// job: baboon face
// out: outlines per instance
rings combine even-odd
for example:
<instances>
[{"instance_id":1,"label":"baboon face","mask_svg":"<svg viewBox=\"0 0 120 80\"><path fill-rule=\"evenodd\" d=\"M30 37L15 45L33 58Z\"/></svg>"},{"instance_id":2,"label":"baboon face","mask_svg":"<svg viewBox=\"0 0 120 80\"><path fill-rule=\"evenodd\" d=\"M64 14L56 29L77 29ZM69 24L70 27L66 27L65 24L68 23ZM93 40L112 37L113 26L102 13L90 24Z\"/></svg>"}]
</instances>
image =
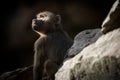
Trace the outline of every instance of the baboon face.
<instances>
[{"instance_id":1,"label":"baboon face","mask_svg":"<svg viewBox=\"0 0 120 80\"><path fill-rule=\"evenodd\" d=\"M38 32L46 32L55 30L57 26L55 25L60 23L58 23L58 16L57 16L50 12L47 11L39 13L36 17L36 19L33 19L32 22L32 26L33 30L37 31Z\"/></svg>"}]
</instances>

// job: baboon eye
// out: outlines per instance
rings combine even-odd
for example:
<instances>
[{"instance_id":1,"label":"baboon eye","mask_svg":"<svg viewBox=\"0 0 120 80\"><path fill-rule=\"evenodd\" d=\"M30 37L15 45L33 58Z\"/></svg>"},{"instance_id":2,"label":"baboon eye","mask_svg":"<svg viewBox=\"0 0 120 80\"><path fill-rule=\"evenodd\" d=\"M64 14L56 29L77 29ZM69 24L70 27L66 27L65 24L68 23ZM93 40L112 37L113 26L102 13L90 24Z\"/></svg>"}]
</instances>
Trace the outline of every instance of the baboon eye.
<instances>
[{"instance_id":1,"label":"baboon eye","mask_svg":"<svg viewBox=\"0 0 120 80\"><path fill-rule=\"evenodd\" d=\"M45 17L48 17L46 16L48 15L44 14Z\"/></svg>"},{"instance_id":2,"label":"baboon eye","mask_svg":"<svg viewBox=\"0 0 120 80\"><path fill-rule=\"evenodd\" d=\"M40 15L40 18L44 18L44 15Z\"/></svg>"},{"instance_id":3,"label":"baboon eye","mask_svg":"<svg viewBox=\"0 0 120 80\"><path fill-rule=\"evenodd\" d=\"M42 14L41 16L40 14L40 18L44 18L48 16L46 14Z\"/></svg>"}]
</instances>

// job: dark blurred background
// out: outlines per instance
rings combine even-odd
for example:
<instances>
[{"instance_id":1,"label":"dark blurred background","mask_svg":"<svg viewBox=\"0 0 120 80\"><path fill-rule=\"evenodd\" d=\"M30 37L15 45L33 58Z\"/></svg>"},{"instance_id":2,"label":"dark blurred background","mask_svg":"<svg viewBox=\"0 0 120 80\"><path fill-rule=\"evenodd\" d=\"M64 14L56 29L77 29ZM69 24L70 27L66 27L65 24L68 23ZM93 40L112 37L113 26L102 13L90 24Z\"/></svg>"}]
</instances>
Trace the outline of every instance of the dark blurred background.
<instances>
[{"instance_id":1,"label":"dark blurred background","mask_svg":"<svg viewBox=\"0 0 120 80\"><path fill-rule=\"evenodd\" d=\"M74 36L81 31L85 29L96 28L100 28L103 21L110 9L112 5L115 0L78 0L80 1L74 0L64 1L60 0L59 1L45 0L14 0L16 1L11 0L7 1L7 0L2 1L2 0L0 2L0 9L1 13L0 20L0 31L1 35L0 42L0 75L4 72L13 70L19 68L27 66L32 65L33 61L33 57L34 53L33 46L35 41L39 36L38 34L32 31L31 26L31 21L34 17L35 19L35 15L40 12L46 10L54 12L56 14L60 14L62 18L62 23L64 27L64 28L69 34L72 39L74 39Z\"/></svg>"}]
</instances>

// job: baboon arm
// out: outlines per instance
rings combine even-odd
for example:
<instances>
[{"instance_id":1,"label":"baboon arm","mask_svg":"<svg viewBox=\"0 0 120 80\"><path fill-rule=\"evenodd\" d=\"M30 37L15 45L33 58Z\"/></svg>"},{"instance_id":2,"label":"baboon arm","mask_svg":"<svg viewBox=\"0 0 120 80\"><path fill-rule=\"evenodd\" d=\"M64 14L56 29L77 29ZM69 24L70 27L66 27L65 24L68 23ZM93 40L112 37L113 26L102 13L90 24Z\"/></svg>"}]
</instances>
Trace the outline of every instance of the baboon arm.
<instances>
[{"instance_id":1,"label":"baboon arm","mask_svg":"<svg viewBox=\"0 0 120 80\"><path fill-rule=\"evenodd\" d=\"M44 66L43 62L44 64L44 58L42 54L43 52L44 51L40 50L36 52L34 56L34 63L33 72L34 80L40 80L42 77L43 72L42 74L43 71L43 64Z\"/></svg>"}]
</instances>

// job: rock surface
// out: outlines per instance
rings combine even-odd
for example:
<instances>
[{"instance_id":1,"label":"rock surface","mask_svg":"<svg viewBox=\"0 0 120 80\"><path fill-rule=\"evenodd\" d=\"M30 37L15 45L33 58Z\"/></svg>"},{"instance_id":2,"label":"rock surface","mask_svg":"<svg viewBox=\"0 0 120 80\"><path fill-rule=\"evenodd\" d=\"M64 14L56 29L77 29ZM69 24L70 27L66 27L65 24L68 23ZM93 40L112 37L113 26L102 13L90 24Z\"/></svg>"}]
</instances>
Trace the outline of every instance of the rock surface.
<instances>
[{"instance_id":1,"label":"rock surface","mask_svg":"<svg viewBox=\"0 0 120 80\"><path fill-rule=\"evenodd\" d=\"M102 35L96 42L83 49L80 53L73 58L66 61L65 61L63 65L56 74L56 79L54 80L120 80L120 28L105 34L107 35Z\"/></svg>"},{"instance_id":2,"label":"rock surface","mask_svg":"<svg viewBox=\"0 0 120 80\"><path fill-rule=\"evenodd\" d=\"M33 80L33 76L32 72L33 68L32 65L24 68L22 68L16 69L16 70L3 73L0 77L0 80Z\"/></svg>"},{"instance_id":3,"label":"rock surface","mask_svg":"<svg viewBox=\"0 0 120 80\"><path fill-rule=\"evenodd\" d=\"M108 15L103 23L102 28L102 32L105 33L105 34L100 37L96 42L86 47L80 52L78 54L73 50L71 48L69 55L70 54L77 54L77 55L71 59L67 60L63 63L63 65L58 71L55 75L55 80L120 80L120 0L116 0L116 1L113 5L113 6L110 11ZM76 53L71 53L71 50L74 52ZM76 40L79 41L79 40L80 39ZM77 50L76 47L75 50ZM82 44L81 42L80 44Z\"/></svg>"},{"instance_id":4,"label":"rock surface","mask_svg":"<svg viewBox=\"0 0 120 80\"><path fill-rule=\"evenodd\" d=\"M104 34L114 29L116 29L120 27L120 0L116 0L111 9L107 16L103 22L102 27L102 31Z\"/></svg>"},{"instance_id":5,"label":"rock surface","mask_svg":"<svg viewBox=\"0 0 120 80\"><path fill-rule=\"evenodd\" d=\"M68 53L70 53L66 56L69 58L70 56L70 58L76 55L84 48L89 45L93 43L102 35L101 30L102 29L87 29L89 30L85 30L81 32L74 38L74 42L71 48L70 48Z\"/></svg>"},{"instance_id":6,"label":"rock surface","mask_svg":"<svg viewBox=\"0 0 120 80\"><path fill-rule=\"evenodd\" d=\"M120 80L120 19L120 0L116 0L116 1L113 6L104 22L103 23L102 28L102 32L107 34L101 36L101 34L100 29L86 30L77 35L74 40L74 43L69 52L68 57L70 56L74 56L74 57L70 59L65 61L62 66L55 75L55 80ZM7 72L3 74L0 76L0 80L31 80L33 79L32 72L32 66L28 66L28 67L18 69L13 71Z\"/></svg>"}]
</instances>

